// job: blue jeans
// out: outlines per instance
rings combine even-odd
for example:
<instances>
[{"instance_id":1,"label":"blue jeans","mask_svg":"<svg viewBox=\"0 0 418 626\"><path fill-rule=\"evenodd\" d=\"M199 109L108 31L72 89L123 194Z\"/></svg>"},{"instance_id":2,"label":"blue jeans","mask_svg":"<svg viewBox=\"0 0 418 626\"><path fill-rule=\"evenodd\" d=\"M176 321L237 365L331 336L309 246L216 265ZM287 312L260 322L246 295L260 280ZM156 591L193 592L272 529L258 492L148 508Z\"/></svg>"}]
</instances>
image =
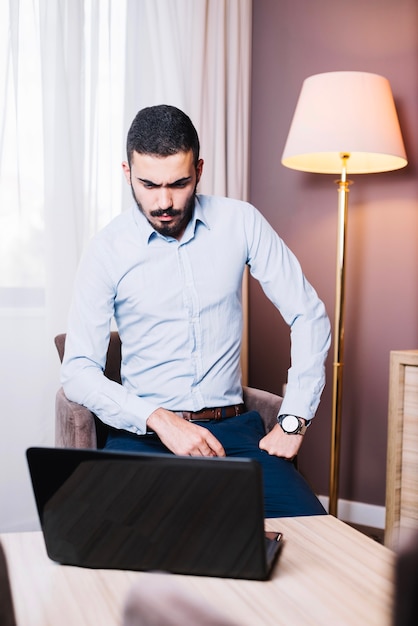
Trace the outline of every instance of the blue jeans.
<instances>
[{"instance_id":1,"label":"blue jeans","mask_svg":"<svg viewBox=\"0 0 418 626\"><path fill-rule=\"evenodd\" d=\"M200 422L200 425L208 429L220 441L228 457L244 457L257 460L261 464L263 476L265 517L282 517L326 514L325 510L305 480L292 462L269 454L258 447L259 440L265 435L264 425L260 416L255 410L235 417L207 422ZM108 435L105 449L109 450L143 452L154 452L172 454L155 434L137 435L121 430L111 429Z\"/></svg>"}]
</instances>

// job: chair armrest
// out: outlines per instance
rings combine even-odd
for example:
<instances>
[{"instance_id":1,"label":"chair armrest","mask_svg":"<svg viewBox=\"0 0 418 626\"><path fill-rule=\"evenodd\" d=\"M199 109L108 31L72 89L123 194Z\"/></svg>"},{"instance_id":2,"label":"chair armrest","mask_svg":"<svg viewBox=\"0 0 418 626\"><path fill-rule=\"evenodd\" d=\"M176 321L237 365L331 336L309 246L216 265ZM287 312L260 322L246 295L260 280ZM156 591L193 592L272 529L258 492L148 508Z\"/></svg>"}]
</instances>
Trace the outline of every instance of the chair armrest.
<instances>
[{"instance_id":1,"label":"chair armrest","mask_svg":"<svg viewBox=\"0 0 418 626\"><path fill-rule=\"evenodd\" d=\"M269 432L277 422L277 418L283 399L282 397L266 391L248 387L243 387L243 396L244 402L248 410L253 410L258 412L262 418L267 432Z\"/></svg>"},{"instance_id":2,"label":"chair armrest","mask_svg":"<svg viewBox=\"0 0 418 626\"><path fill-rule=\"evenodd\" d=\"M67 399L61 387L56 394L55 413L55 443L56 447L78 448L97 448L97 440L94 414L85 407Z\"/></svg>"}]
</instances>

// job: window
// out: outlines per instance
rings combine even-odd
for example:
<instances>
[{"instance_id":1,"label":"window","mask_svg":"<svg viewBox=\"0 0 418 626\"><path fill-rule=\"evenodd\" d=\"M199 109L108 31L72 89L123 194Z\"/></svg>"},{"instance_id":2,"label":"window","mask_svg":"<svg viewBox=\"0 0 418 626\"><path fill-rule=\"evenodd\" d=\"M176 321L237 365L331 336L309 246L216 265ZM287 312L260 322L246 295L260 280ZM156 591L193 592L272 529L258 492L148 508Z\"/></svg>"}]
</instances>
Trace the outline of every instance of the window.
<instances>
[{"instance_id":1,"label":"window","mask_svg":"<svg viewBox=\"0 0 418 626\"><path fill-rule=\"evenodd\" d=\"M100 0L56 0L52 3L41 0L15 0L11 2L0 2L0 306L22 306L27 294L28 306L39 305L46 282L48 237L59 235L48 227L47 194L53 205L58 205L70 189L76 190L74 208L78 220L73 248L80 250L91 236L121 210L123 179L120 164L123 157L123 123L124 103L126 7L124 1ZM52 146L51 137L67 130L74 152L69 156L70 148L64 137L58 136L59 148L52 158L61 161L67 188L61 188L59 181L51 191L51 174L45 146ZM52 120L46 102L57 95L64 81L69 97L61 96L65 106L57 105L58 119ZM50 72L50 59L54 59L54 73ZM77 163L77 168L72 168L70 163Z\"/></svg>"},{"instance_id":2,"label":"window","mask_svg":"<svg viewBox=\"0 0 418 626\"><path fill-rule=\"evenodd\" d=\"M0 94L4 94L0 107L0 180L0 287L38 287L44 284L45 271L43 258L44 236L44 222L43 211L44 189L41 75L39 48L39 33L34 7L37 3L28 0L19 2L20 13L13 29L9 13L12 3L0 2Z\"/></svg>"}]
</instances>

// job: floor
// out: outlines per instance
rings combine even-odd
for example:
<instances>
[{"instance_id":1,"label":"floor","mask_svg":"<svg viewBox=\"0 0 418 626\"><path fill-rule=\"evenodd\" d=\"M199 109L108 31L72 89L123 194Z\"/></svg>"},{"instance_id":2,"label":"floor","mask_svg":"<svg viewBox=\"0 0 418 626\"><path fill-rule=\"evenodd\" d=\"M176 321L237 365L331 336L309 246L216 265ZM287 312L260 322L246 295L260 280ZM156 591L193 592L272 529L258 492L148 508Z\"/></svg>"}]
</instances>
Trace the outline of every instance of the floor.
<instances>
[{"instance_id":1,"label":"floor","mask_svg":"<svg viewBox=\"0 0 418 626\"><path fill-rule=\"evenodd\" d=\"M384 544L384 529L375 528L352 523L349 523L349 525L371 538L379 543Z\"/></svg>"}]
</instances>

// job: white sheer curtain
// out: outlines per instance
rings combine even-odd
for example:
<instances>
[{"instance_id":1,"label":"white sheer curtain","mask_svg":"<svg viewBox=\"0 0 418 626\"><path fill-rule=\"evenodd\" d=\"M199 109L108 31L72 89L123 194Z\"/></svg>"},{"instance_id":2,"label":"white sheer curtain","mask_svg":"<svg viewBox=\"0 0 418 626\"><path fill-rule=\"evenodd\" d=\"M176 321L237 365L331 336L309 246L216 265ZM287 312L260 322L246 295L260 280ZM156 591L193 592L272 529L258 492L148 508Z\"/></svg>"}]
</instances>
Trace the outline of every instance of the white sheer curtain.
<instances>
[{"instance_id":1,"label":"white sheer curtain","mask_svg":"<svg viewBox=\"0 0 418 626\"><path fill-rule=\"evenodd\" d=\"M65 329L73 278L82 250L90 237L121 210L121 183L120 164L123 153L123 126L125 35L125 2L121 0L40 0L40 27L44 106L43 105L45 183L46 275L46 308L52 336Z\"/></svg>"},{"instance_id":2,"label":"white sheer curtain","mask_svg":"<svg viewBox=\"0 0 418 626\"><path fill-rule=\"evenodd\" d=\"M127 60L127 118L131 119L139 108L158 103L172 104L185 110L194 122L200 135L205 166L203 178L200 188L202 192L247 199L248 143L250 104L251 18L251 0L148 0L141 2L128 0L128 13L135 18L129 21L127 36L129 53Z\"/></svg>"},{"instance_id":3,"label":"white sheer curtain","mask_svg":"<svg viewBox=\"0 0 418 626\"><path fill-rule=\"evenodd\" d=\"M26 446L53 444L54 397L58 384L58 359L52 343L54 335L65 330L73 280L80 255L89 237L130 203L131 197L120 171L127 128L138 109L161 101L179 106L189 113L200 132L205 169L200 191L246 199L247 193L251 27L251 0L0 0L0 299L2 366L0 381L2 438L0 445L0 531L29 528L37 524L24 458Z\"/></svg>"}]
</instances>

